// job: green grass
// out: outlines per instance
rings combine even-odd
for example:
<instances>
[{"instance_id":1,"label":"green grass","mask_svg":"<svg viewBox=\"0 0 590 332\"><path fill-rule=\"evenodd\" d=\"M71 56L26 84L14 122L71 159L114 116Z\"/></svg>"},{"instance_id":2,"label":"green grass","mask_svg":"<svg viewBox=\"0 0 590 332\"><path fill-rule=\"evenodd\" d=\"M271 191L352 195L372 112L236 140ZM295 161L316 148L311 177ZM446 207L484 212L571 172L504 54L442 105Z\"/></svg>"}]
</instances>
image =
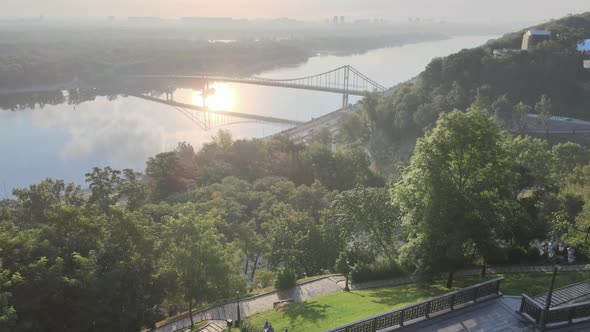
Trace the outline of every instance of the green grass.
<instances>
[{"instance_id":1,"label":"green grass","mask_svg":"<svg viewBox=\"0 0 590 332\"><path fill-rule=\"evenodd\" d=\"M180 313L172 317L166 318L156 323L156 326L159 327L165 325L182 317L188 317L188 303L179 303L180 307ZM245 294L241 294L240 298L244 300L253 297L270 292L275 291L275 285L264 288L259 288L255 289L251 292ZM204 304L197 306L193 309L196 312L208 308L213 307L222 303L235 300L232 298L217 301L213 303ZM335 276L339 274L326 274L298 279L296 282L297 285L307 282L316 280L331 276Z\"/></svg>"},{"instance_id":2,"label":"green grass","mask_svg":"<svg viewBox=\"0 0 590 332\"><path fill-rule=\"evenodd\" d=\"M273 325L276 331L282 331L286 326L291 331L321 331L385 312L433 297L450 291L444 287L444 282L440 281L430 286L422 288L411 285L335 293L315 298L304 302L291 304L290 306L271 310L251 316L247 319L255 326L260 328L265 320L269 320ZM504 275L505 279L501 285L501 291L508 295L519 295L523 293L532 296L545 292L549 286L551 278L551 273L529 273L525 274L516 274L496 275L484 278L459 279L455 281L456 288L461 288ZM556 287L560 287L590 278L590 272L563 272L558 274L556 281Z\"/></svg>"},{"instance_id":3,"label":"green grass","mask_svg":"<svg viewBox=\"0 0 590 332\"><path fill-rule=\"evenodd\" d=\"M440 284L436 284L425 288L418 288L414 285L408 285L390 288L385 288L336 293L323 296L299 303L294 303L289 306L260 313L247 318L254 326L261 327L267 318L272 324L276 331L282 331L286 326L291 331L321 331L403 306L427 299L433 296L442 294L449 291Z\"/></svg>"},{"instance_id":4,"label":"green grass","mask_svg":"<svg viewBox=\"0 0 590 332\"><path fill-rule=\"evenodd\" d=\"M552 273L523 273L515 274L495 275L494 277L504 276L505 278L501 285L501 290L504 294L511 295L515 295L519 296L523 294L530 296L535 296L543 293L547 291L550 285ZM590 271L585 271L581 272L558 272L556 279L555 288L563 287L571 284L590 279Z\"/></svg>"}]
</instances>

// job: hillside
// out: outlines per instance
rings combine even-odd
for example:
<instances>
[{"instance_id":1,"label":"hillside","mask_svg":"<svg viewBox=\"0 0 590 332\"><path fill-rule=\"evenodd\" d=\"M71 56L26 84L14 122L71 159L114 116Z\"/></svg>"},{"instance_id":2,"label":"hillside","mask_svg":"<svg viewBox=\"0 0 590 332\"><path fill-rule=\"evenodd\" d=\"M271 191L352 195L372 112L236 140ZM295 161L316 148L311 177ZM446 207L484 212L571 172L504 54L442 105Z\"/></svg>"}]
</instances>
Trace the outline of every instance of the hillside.
<instances>
[{"instance_id":1,"label":"hillside","mask_svg":"<svg viewBox=\"0 0 590 332\"><path fill-rule=\"evenodd\" d=\"M587 84L590 80L590 72L581 66L585 55L575 51L579 41L590 37L590 12L556 20L511 33L473 49L467 49L443 58L434 58L416 79L400 85L392 94L384 96L370 96L364 100L361 114L347 118L343 124L344 140L350 142L361 140L377 158L377 167L390 174L392 163L407 161L416 139L422 135L425 129L432 127L439 115L455 109L465 110L473 104L486 109L497 117L500 123L511 127L528 113L543 113L544 118L551 115L590 120L590 114L586 111L590 105L590 94L587 89ZM530 29L543 29L551 31L551 38L527 50L515 50L498 57L493 54L495 49L520 49L523 34Z\"/></svg>"}]
</instances>

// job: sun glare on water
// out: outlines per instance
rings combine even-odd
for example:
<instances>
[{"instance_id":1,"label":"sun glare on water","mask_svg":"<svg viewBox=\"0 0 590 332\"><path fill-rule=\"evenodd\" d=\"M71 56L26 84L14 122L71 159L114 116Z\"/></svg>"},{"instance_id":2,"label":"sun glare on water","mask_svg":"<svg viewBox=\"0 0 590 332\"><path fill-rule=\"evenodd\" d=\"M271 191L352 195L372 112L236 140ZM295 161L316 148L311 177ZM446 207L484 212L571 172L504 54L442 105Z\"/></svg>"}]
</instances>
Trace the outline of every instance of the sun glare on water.
<instances>
[{"instance_id":1,"label":"sun glare on water","mask_svg":"<svg viewBox=\"0 0 590 332\"><path fill-rule=\"evenodd\" d=\"M209 86L209 90L205 99L206 105L209 109L213 110L217 110L232 111L234 104L234 97L233 92L227 84L216 82ZM196 94L193 99L193 103L199 106L203 106L203 96L200 94Z\"/></svg>"}]
</instances>

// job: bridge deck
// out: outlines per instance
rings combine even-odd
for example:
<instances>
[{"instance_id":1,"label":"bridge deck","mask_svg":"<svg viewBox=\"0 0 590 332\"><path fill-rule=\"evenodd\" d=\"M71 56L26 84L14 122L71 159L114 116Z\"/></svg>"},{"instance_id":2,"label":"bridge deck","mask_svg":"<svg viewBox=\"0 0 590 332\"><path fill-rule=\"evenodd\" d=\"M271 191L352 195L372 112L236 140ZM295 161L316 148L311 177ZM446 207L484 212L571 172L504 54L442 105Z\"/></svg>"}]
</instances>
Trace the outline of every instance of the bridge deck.
<instances>
[{"instance_id":1,"label":"bridge deck","mask_svg":"<svg viewBox=\"0 0 590 332\"><path fill-rule=\"evenodd\" d=\"M356 96L364 96L370 91L357 90L353 88L349 89L317 85L276 80L264 80L249 78L236 78L216 76L180 76L158 75L142 75L133 77L140 78L176 79L184 79L188 80L193 79L198 79L211 81L244 84L267 86L316 91L351 95Z\"/></svg>"}]
</instances>

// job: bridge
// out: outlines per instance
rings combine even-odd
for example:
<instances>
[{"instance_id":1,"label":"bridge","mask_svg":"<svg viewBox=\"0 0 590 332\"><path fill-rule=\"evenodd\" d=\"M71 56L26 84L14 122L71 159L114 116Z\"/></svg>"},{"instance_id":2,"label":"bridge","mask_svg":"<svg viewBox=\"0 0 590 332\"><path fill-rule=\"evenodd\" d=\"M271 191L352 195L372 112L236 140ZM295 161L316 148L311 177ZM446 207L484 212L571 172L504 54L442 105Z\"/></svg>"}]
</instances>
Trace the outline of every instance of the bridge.
<instances>
[{"instance_id":1,"label":"bridge","mask_svg":"<svg viewBox=\"0 0 590 332\"><path fill-rule=\"evenodd\" d=\"M296 78L278 79L264 78L255 76L243 77L213 76L215 75L144 75L132 76L135 78L147 79L151 78L156 79L179 80L203 80L208 86L208 82L224 82L288 88L326 92L342 94L342 108L348 107L348 99L350 95L357 96L363 96L370 92L384 92L386 88L368 77L349 65L347 65L322 73L310 76Z\"/></svg>"}]
</instances>

